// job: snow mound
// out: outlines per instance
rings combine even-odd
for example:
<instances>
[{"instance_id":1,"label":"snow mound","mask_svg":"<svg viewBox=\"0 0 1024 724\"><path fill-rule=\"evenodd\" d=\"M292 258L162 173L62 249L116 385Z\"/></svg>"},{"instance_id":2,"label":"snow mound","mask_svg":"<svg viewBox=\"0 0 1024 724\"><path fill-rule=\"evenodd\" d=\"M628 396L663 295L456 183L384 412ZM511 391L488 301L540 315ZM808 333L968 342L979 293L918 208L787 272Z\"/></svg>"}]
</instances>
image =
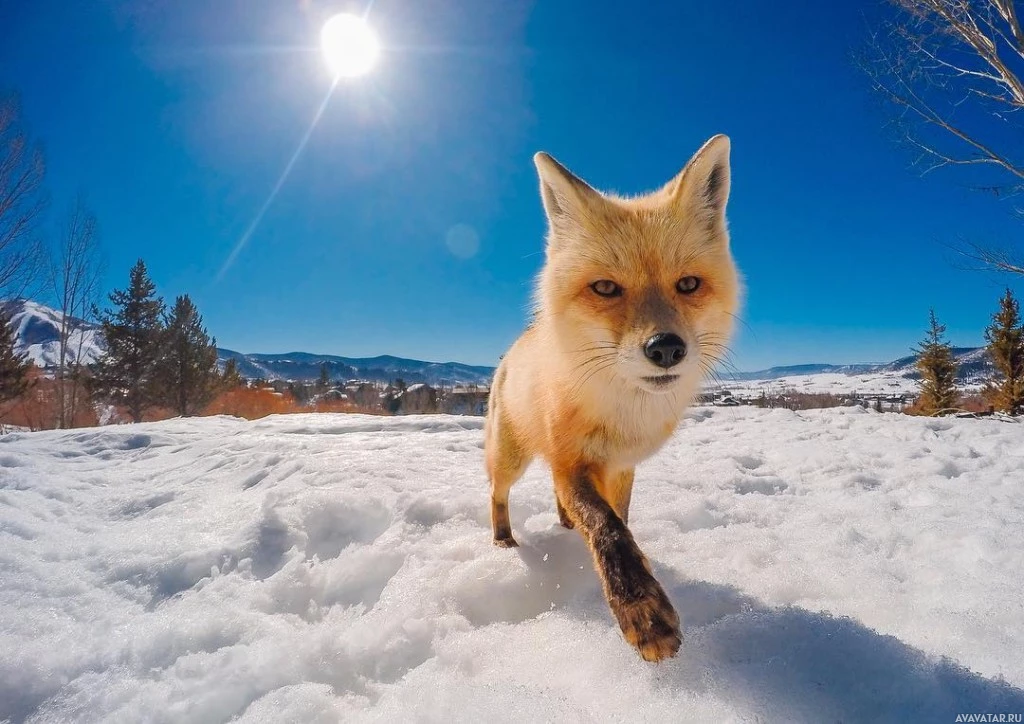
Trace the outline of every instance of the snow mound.
<instances>
[{"instance_id":1,"label":"snow mound","mask_svg":"<svg viewBox=\"0 0 1024 724\"><path fill-rule=\"evenodd\" d=\"M520 550L491 547L480 418L293 415L250 422L224 417L0 437L0 721L27 722L575 721L953 721L957 712L1024 712L1024 610L1020 603L1024 553L1017 541L1024 522L1024 426L986 420L930 420L844 409L804 412L739 408L697 410L662 451L638 470L630 526L684 620L685 642L676 660L647 665L621 640L579 535L558 527L547 470L536 464L512 493L511 514Z\"/></svg>"}]
</instances>

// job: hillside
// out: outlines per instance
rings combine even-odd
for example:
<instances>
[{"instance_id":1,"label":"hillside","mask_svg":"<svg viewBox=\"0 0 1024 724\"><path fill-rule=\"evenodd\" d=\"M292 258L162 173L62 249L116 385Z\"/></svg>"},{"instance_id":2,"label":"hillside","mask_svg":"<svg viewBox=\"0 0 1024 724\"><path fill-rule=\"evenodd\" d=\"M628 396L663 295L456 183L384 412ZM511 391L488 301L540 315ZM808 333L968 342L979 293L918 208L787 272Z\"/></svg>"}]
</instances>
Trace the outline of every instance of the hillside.
<instances>
[{"instance_id":1,"label":"hillside","mask_svg":"<svg viewBox=\"0 0 1024 724\"><path fill-rule=\"evenodd\" d=\"M609 611L581 537L558 526L547 469L534 465L511 494L512 520L521 549L491 546L480 419L439 416L388 418L351 415L291 415L252 422L226 417L0 436L0 722L380 722L385 721L952 722L958 712L1024 712L1024 610L1020 605L1024 549L1012 544L1024 524L1024 425L991 421L917 418L852 409L814 411L703 408L694 412L664 449L639 468L630 519L632 531L683 618L686 637L679 657L656 666L645 663L625 644Z\"/></svg>"}]
</instances>

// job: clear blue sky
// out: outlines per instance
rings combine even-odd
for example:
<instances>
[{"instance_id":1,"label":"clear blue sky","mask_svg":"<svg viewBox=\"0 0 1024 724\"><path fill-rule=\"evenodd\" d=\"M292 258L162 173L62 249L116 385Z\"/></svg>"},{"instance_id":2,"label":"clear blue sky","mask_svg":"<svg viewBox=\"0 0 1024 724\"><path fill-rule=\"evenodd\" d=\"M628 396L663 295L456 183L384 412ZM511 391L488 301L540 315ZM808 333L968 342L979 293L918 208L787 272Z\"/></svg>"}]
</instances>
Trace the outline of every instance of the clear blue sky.
<instances>
[{"instance_id":1,"label":"clear blue sky","mask_svg":"<svg viewBox=\"0 0 1024 724\"><path fill-rule=\"evenodd\" d=\"M107 259L106 287L123 286L134 259L144 257L163 296L191 293L220 345L245 352L307 351L362 356L382 353L492 365L523 327L534 275L542 261L543 220L531 155L546 149L595 186L626 192L646 191L671 177L707 137L723 131L733 138L733 194L729 207L734 250L749 288L734 355L741 370L788 363L886 361L903 355L920 337L933 304L955 344L977 344L1005 279L959 270L944 245L962 238L1001 242L1021 234L1010 204L970 190L952 173L920 178L884 126L888 116L849 57L865 36L864 8L855 3L682 2L377 0L369 15L385 46L379 67L366 78L340 84L275 201L231 267L217 275L266 199L331 84L317 47L319 27L332 12L363 9L363 4L284 0L236 0L157 2L0 2L0 87L20 91L27 123L45 145L55 211L81 189L99 217ZM445 238L468 233L480 244L469 259L452 253Z\"/></svg>"}]
</instances>

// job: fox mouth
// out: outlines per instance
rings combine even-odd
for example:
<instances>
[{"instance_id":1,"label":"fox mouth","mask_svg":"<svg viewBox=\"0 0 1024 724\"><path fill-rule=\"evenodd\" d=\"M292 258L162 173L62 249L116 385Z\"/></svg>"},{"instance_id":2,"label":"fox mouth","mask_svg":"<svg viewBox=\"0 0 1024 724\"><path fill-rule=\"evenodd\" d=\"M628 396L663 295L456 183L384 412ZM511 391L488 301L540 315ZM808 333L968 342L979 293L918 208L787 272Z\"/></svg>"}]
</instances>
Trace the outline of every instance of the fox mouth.
<instances>
[{"instance_id":1,"label":"fox mouth","mask_svg":"<svg viewBox=\"0 0 1024 724\"><path fill-rule=\"evenodd\" d=\"M663 375L643 377L643 381L656 387L664 387L673 383L679 379L679 375Z\"/></svg>"}]
</instances>

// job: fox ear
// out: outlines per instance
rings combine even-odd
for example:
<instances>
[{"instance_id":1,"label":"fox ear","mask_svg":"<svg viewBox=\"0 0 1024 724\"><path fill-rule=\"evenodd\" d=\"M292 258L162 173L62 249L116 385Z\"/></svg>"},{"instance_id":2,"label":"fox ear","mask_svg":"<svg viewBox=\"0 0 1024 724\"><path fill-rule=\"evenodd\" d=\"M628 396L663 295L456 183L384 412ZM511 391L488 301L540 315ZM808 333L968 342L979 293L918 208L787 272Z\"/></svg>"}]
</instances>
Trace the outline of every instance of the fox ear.
<instances>
[{"instance_id":1,"label":"fox ear","mask_svg":"<svg viewBox=\"0 0 1024 724\"><path fill-rule=\"evenodd\" d=\"M668 196L670 204L679 209L684 209L691 213L702 209L711 223L724 219L725 209L728 200L730 188L730 139L724 135L716 135L706 142L697 152L678 175L664 187L663 192Z\"/></svg>"},{"instance_id":2,"label":"fox ear","mask_svg":"<svg viewBox=\"0 0 1024 724\"><path fill-rule=\"evenodd\" d=\"M542 200L549 222L553 228L563 228L567 225L580 224L587 214L587 209L601 202L602 198L599 192L577 177L549 155L543 152L539 152L534 155L534 161L539 175Z\"/></svg>"}]
</instances>

